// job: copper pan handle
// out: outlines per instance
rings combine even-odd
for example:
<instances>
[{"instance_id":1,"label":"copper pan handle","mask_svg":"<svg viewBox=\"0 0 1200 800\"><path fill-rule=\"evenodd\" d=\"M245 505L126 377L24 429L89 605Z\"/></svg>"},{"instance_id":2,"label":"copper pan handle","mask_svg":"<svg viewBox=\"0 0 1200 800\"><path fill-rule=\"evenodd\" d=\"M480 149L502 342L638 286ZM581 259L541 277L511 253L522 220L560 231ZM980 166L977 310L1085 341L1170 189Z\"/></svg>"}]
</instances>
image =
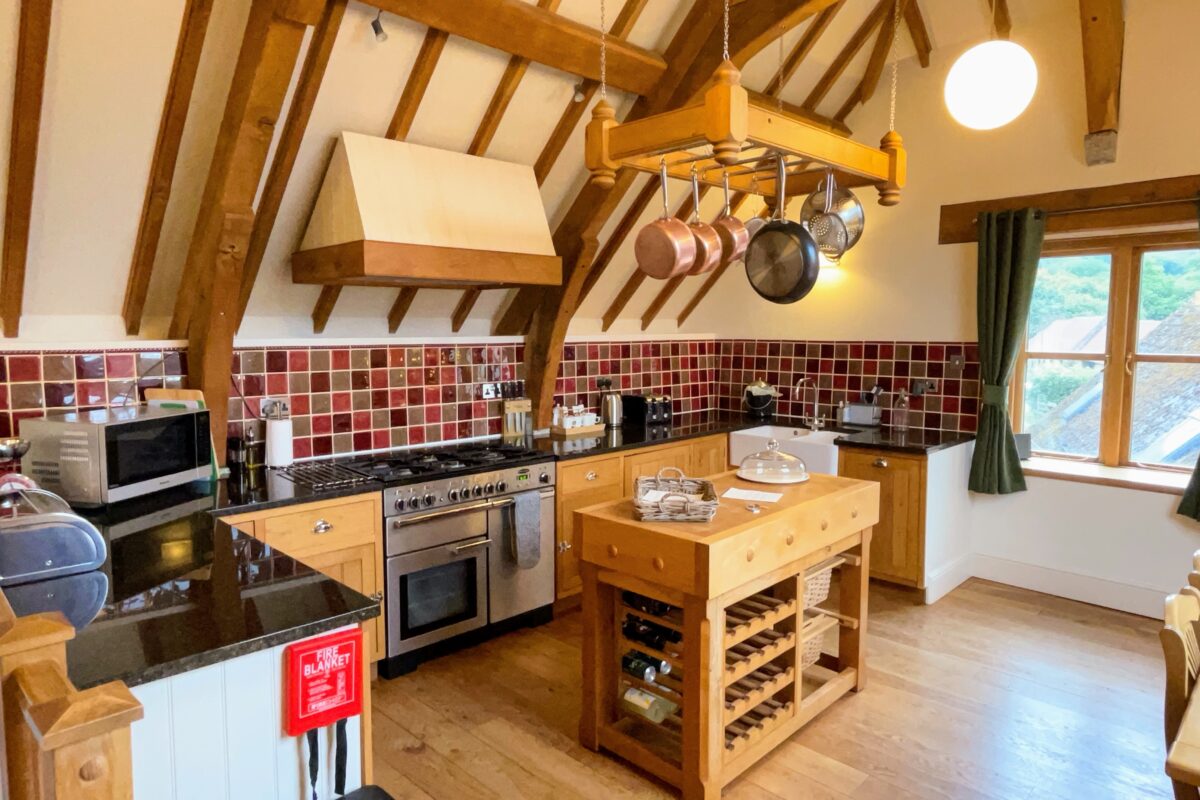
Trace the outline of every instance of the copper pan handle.
<instances>
[{"instance_id":1,"label":"copper pan handle","mask_svg":"<svg viewBox=\"0 0 1200 800\"><path fill-rule=\"evenodd\" d=\"M667 164L664 157L660 162L661 194L662 198L663 212L662 219L666 219L670 217L669 204L669 200L667 184L668 178Z\"/></svg>"}]
</instances>

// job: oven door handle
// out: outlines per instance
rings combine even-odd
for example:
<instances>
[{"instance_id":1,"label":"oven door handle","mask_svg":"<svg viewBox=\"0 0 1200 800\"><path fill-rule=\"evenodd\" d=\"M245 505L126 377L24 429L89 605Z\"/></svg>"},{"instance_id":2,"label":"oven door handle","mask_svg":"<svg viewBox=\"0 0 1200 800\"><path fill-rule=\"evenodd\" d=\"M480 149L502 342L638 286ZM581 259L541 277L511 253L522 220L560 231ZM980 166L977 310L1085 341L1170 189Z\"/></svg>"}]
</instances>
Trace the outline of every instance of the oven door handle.
<instances>
[{"instance_id":1,"label":"oven door handle","mask_svg":"<svg viewBox=\"0 0 1200 800\"><path fill-rule=\"evenodd\" d=\"M446 548L450 554L454 556L458 556L467 551L477 548L484 548L489 547L492 541L489 537L484 539L478 540Z\"/></svg>"},{"instance_id":2,"label":"oven door handle","mask_svg":"<svg viewBox=\"0 0 1200 800\"><path fill-rule=\"evenodd\" d=\"M393 518L392 527L398 528L446 516L486 509L492 507L492 501L487 500L465 505L461 505L406 517Z\"/></svg>"}]
</instances>

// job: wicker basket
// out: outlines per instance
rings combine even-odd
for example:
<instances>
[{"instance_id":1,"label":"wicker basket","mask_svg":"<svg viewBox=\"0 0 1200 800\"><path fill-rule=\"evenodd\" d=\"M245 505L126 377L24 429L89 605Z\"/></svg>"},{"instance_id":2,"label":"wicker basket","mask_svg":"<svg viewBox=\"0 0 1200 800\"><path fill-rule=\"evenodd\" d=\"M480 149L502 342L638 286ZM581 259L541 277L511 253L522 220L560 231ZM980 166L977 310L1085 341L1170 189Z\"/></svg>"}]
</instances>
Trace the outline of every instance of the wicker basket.
<instances>
[{"instance_id":1,"label":"wicker basket","mask_svg":"<svg viewBox=\"0 0 1200 800\"><path fill-rule=\"evenodd\" d=\"M807 609L817 605L826 600L829 596L832 573L836 564L832 563L824 566L820 565L812 572L806 574L803 601L803 608Z\"/></svg>"},{"instance_id":2,"label":"wicker basket","mask_svg":"<svg viewBox=\"0 0 1200 800\"><path fill-rule=\"evenodd\" d=\"M800 669L804 670L814 665L818 660L822 651L823 640L824 636L816 635L803 642L800 663Z\"/></svg>"},{"instance_id":3,"label":"wicker basket","mask_svg":"<svg viewBox=\"0 0 1200 800\"><path fill-rule=\"evenodd\" d=\"M676 468L663 468L654 477L642 476L637 478L635 484L634 506L641 521L710 522L715 515L719 502L714 485L710 481L686 477L682 471ZM649 492L665 492L663 497L656 499L647 499ZM692 495L699 495L699 500L687 499Z\"/></svg>"}]
</instances>

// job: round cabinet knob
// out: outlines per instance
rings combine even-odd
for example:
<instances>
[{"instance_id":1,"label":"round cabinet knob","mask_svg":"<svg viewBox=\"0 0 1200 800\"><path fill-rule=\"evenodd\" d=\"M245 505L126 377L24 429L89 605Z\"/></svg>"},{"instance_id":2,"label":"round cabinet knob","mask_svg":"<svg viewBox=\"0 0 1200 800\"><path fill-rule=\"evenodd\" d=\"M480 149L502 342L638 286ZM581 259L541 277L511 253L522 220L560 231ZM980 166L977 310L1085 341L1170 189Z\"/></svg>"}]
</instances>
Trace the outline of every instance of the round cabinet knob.
<instances>
[{"instance_id":1,"label":"round cabinet knob","mask_svg":"<svg viewBox=\"0 0 1200 800\"><path fill-rule=\"evenodd\" d=\"M483 492L483 487L480 485L475 485L472 489L472 494L476 497L482 496Z\"/></svg>"},{"instance_id":2,"label":"round cabinet knob","mask_svg":"<svg viewBox=\"0 0 1200 800\"><path fill-rule=\"evenodd\" d=\"M489 482L484 485L484 491L486 494L490 494L494 493L496 487L493 483Z\"/></svg>"},{"instance_id":3,"label":"round cabinet knob","mask_svg":"<svg viewBox=\"0 0 1200 800\"><path fill-rule=\"evenodd\" d=\"M459 493L457 489L450 489L447 494L448 501L458 501Z\"/></svg>"},{"instance_id":4,"label":"round cabinet knob","mask_svg":"<svg viewBox=\"0 0 1200 800\"><path fill-rule=\"evenodd\" d=\"M551 477L546 473L544 472L539 475L539 482L543 484L549 483Z\"/></svg>"},{"instance_id":5,"label":"round cabinet knob","mask_svg":"<svg viewBox=\"0 0 1200 800\"><path fill-rule=\"evenodd\" d=\"M503 492L507 490L508 486L507 481L497 481L495 485L495 489L499 492Z\"/></svg>"},{"instance_id":6,"label":"round cabinet knob","mask_svg":"<svg viewBox=\"0 0 1200 800\"><path fill-rule=\"evenodd\" d=\"M794 538L795 538L793 534L788 534L786 537L786 544L791 546L794 542Z\"/></svg>"},{"instance_id":7,"label":"round cabinet knob","mask_svg":"<svg viewBox=\"0 0 1200 800\"><path fill-rule=\"evenodd\" d=\"M427 494L423 497L425 506L432 506L435 501L435 496L432 494Z\"/></svg>"},{"instance_id":8,"label":"round cabinet knob","mask_svg":"<svg viewBox=\"0 0 1200 800\"><path fill-rule=\"evenodd\" d=\"M652 561L652 565L655 570L660 572L665 569L665 565L664 560L660 557L655 557Z\"/></svg>"},{"instance_id":9,"label":"round cabinet knob","mask_svg":"<svg viewBox=\"0 0 1200 800\"><path fill-rule=\"evenodd\" d=\"M619 551L616 545L610 544L607 548L607 552L610 557L614 558L618 556Z\"/></svg>"}]
</instances>

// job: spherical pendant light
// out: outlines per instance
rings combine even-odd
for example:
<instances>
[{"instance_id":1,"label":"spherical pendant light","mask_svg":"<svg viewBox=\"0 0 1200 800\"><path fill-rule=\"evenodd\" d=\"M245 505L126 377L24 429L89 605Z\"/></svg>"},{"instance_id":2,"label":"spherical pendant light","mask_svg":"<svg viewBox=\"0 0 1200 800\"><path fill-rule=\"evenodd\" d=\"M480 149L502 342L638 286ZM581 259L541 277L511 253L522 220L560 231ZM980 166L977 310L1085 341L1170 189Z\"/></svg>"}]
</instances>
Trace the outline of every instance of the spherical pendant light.
<instances>
[{"instance_id":1,"label":"spherical pendant light","mask_svg":"<svg viewBox=\"0 0 1200 800\"><path fill-rule=\"evenodd\" d=\"M944 93L947 108L955 120L966 127L978 130L991 130L1007 124L1017 118L1031 102L1037 86L1037 67L1031 55L1023 47L1010 41L997 39L980 44L964 52L951 68L947 76Z\"/></svg>"}]
</instances>

